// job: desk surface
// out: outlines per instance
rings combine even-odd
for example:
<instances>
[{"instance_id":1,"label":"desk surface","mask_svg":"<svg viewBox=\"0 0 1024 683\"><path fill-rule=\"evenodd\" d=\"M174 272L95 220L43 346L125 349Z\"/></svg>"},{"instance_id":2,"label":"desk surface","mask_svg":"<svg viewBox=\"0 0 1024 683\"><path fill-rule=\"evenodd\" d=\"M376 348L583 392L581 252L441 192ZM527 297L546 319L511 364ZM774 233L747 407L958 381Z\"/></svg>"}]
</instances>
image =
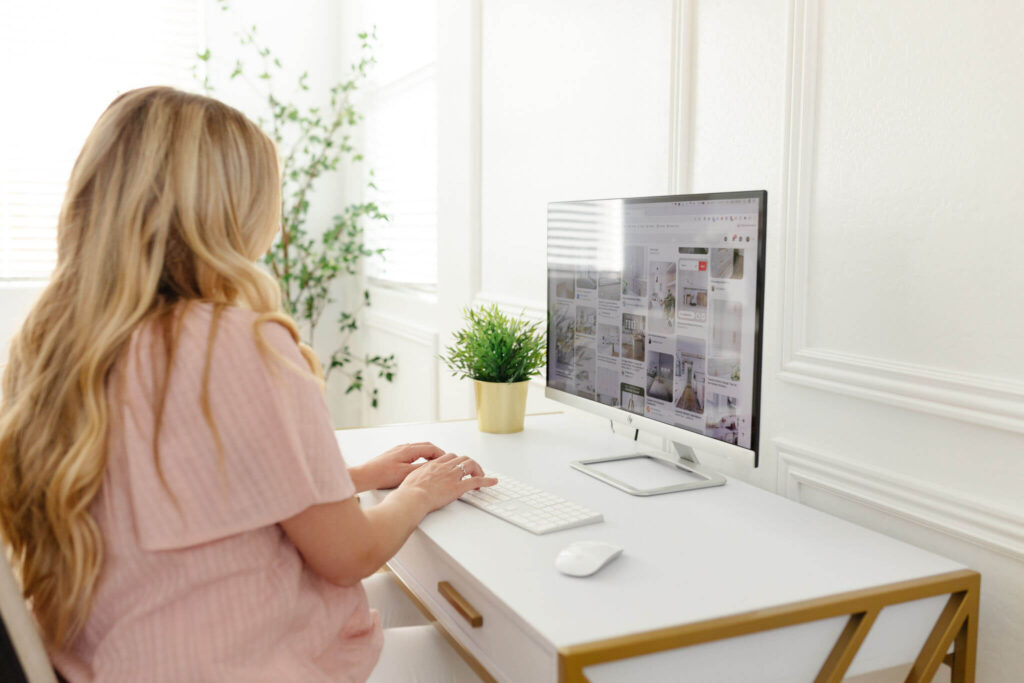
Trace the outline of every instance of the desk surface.
<instances>
[{"instance_id":1,"label":"desk surface","mask_svg":"<svg viewBox=\"0 0 1024 683\"><path fill-rule=\"evenodd\" d=\"M538 537L459 501L426 517L419 529L549 641L559 648L659 628L694 622L963 569L963 565L730 478L726 486L645 498L631 496L569 467L570 460L643 451L643 445L611 432L606 422L586 416L559 414L528 417L524 432L508 435L481 434L473 422L453 422L338 431L337 437L348 464L359 464L397 443L429 440L447 450L473 457L486 469L504 473L604 513L606 522ZM556 554L575 540L604 540L624 547L624 555L590 578L563 577L553 566Z\"/></svg>"}]
</instances>

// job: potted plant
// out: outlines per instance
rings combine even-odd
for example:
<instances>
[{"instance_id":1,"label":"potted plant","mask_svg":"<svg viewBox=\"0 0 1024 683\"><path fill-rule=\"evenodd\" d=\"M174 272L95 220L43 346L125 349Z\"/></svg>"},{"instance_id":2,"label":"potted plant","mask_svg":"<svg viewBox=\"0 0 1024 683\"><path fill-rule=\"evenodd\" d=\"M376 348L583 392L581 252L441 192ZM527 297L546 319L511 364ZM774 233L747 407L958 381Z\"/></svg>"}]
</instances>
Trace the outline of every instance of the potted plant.
<instances>
[{"instance_id":1,"label":"potted plant","mask_svg":"<svg viewBox=\"0 0 1024 683\"><path fill-rule=\"evenodd\" d=\"M454 333L455 341L447 350L447 355L441 357L454 376L474 380L479 431L493 433L514 433L523 429L528 383L531 377L538 374L545 363L545 336L539 321L533 323L503 314L495 304L491 306L465 310L466 327Z\"/></svg>"}]
</instances>

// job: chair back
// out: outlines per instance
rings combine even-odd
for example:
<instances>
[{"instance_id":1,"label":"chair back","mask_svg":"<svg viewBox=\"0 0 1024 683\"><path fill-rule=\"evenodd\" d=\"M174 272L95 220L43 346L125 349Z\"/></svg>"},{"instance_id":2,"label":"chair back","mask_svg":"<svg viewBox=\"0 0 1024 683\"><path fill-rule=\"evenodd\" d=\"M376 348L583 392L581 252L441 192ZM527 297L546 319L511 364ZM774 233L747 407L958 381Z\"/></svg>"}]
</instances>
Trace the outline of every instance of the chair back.
<instances>
[{"instance_id":1,"label":"chair back","mask_svg":"<svg viewBox=\"0 0 1024 683\"><path fill-rule=\"evenodd\" d=\"M0 618L0 681L15 683L57 683L57 678L34 620L29 613L21 591L15 579L2 544L0 542Z\"/></svg>"}]
</instances>

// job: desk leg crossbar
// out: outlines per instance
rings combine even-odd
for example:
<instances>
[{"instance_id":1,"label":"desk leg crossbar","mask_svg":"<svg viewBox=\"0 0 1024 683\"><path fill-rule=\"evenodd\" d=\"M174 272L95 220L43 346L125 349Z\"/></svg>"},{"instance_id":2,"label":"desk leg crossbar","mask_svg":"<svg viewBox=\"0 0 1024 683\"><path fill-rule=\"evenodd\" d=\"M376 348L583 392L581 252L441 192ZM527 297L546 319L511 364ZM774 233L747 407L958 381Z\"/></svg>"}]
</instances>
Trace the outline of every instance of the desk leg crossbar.
<instances>
[{"instance_id":1,"label":"desk leg crossbar","mask_svg":"<svg viewBox=\"0 0 1024 683\"><path fill-rule=\"evenodd\" d=\"M849 614L849 620L818 674L815 683L839 683L882 609L887 606L945 594L951 596L906 677L906 683L929 683L942 663L951 666L951 683L973 683L975 674L980 581L978 572L964 570L926 578L786 605L780 607L566 648L559 652L559 682L564 683L587 683L583 668L592 665ZM951 643L955 651L946 655Z\"/></svg>"}]
</instances>

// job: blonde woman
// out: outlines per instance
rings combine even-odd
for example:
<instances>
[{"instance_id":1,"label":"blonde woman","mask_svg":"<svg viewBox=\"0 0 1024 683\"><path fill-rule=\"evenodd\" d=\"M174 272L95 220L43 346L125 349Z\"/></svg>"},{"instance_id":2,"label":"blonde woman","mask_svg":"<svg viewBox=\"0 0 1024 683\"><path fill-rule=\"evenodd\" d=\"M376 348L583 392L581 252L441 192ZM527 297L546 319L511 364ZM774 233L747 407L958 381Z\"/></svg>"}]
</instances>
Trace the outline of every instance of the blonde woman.
<instances>
[{"instance_id":1,"label":"blonde woman","mask_svg":"<svg viewBox=\"0 0 1024 683\"><path fill-rule=\"evenodd\" d=\"M0 529L57 668L68 681L263 681L464 680L473 675L429 626L383 630L361 583L395 553L424 516L473 488L495 484L474 461L422 444L400 446L360 467L346 468L333 436L315 355L299 342L295 322L281 312L278 285L256 265L279 229L280 200L277 157L271 141L239 112L215 100L166 88L145 88L120 95L99 118L74 166L59 220L57 269L11 346L0 410ZM353 495L362 489L397 487L382 504L363 511ZM377 575L374 585L386 612L408 612Z\"/></svg>"}]
</instances>

